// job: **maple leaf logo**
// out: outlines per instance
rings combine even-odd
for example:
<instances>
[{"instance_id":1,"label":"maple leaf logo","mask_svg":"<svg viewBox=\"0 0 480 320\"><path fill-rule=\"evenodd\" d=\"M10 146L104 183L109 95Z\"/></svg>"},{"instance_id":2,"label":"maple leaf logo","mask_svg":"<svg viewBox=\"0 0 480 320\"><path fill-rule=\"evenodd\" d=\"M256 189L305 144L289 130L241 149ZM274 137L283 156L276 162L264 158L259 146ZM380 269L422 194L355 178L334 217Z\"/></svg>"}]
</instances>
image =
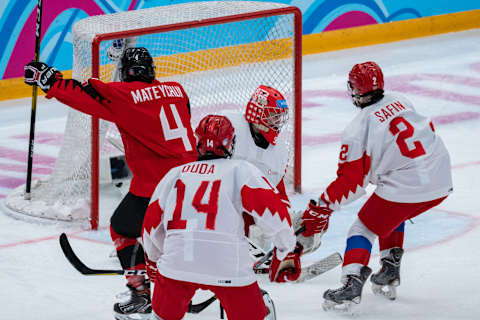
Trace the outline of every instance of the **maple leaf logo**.
<instances>
[{"instance_id":1,"label":"maple leaf logo","mask_svg":"<svg viewBox=\"0 0 480 320\"><path fill-rule=\"evenodd\" d=\"M273 216L278 214L282 222L285 218L290 226L292 225L290 215L288 211L288 206L282 200L279 193L275 193L274 189L255 188L251 188L245 185L241 190L242 205L246 211L251 212L255 211L258 215L263 216L268 210Z\"/></svg>"}]
</instances>

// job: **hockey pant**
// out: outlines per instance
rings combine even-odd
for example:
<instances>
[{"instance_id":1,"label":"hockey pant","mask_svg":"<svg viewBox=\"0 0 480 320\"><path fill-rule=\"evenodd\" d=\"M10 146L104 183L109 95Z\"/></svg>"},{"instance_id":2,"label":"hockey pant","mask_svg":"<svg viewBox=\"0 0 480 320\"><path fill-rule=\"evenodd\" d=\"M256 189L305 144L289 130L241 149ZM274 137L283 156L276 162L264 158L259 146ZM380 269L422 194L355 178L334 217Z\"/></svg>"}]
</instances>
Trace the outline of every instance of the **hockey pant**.
<instances>
[{"instance_id":1,"label":"hockey pant","mask_svg":"<svg viewBox=\"0 0 480 320\"><path fill-rule=\"evenodd\" d=\"M199 289L212 291L218 299L225 310L229 320L263 320L266 315L266 307L258 284L255 282L249 285L240 287L227 287L221 286L205 285L171 279L158 274L156 278L152 300L152 306L156 319L169 320L179 320L183 318L188 309L189 304L197 290Z\"/></svg>"},{"instance_id":2,"label":"hockey pant","mask_svg":"<svg viewBox=\"0 0 480 320\"><path fill-rule=\"evenodd\" d=\"M342 272L342 282L346 280L346 275L353 274L359 274L361 267L368 265L370 257L372 246L378 235L381 258L388 254L389 250L394 247L403 248L404 232L405 221L415 217L440 204L446 197L441 198L425 202L415 203L401 203L389 201L379 197L374 193L365 203L358 213L358 219L355 220L348 233Z\"/></svg>"},{"instance_id":3,"label":"hockey pant","mask_svg":"<svg viewBox=\"0 0 480 320\"><path fill-rule=\"evenodd\" d=\"M122 200L111 217L110 224L110 233L116 249L119 260L123 269L126 270L134 269L139 270L146 269L144 253L143 247L137 239L141 236L141 232L144 218L150 199L150 198L136 196L129 192ZM143 283L144 276L127 276L128 282L135 287Z\"/></svg>"}]
</instances>

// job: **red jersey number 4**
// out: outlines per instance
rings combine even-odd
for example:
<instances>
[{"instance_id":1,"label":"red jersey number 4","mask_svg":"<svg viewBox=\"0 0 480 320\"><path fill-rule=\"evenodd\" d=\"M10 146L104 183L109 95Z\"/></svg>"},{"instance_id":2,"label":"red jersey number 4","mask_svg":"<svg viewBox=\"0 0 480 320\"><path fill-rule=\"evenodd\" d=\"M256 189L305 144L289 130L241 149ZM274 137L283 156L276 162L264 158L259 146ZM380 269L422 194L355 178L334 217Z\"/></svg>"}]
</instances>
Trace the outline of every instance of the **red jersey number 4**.
<instances>
[{"instance_id":1,"label":"red jersey number 4","mask_svg":"<svg viewBox=\"0 0 480 320\"><path fill-rule=\"evenodd\" d=\"M159 117L165 141L177 139L181 139L186 151L192 151L193 149L188 137L187 130L183 125L179 114L177 108L175 104L169 104L170 109L173 116L173 120L175 124L175 128L172 128L167 118L167 115L165 111L165 106L161 106Z\"/></svg>"}]
</instances>

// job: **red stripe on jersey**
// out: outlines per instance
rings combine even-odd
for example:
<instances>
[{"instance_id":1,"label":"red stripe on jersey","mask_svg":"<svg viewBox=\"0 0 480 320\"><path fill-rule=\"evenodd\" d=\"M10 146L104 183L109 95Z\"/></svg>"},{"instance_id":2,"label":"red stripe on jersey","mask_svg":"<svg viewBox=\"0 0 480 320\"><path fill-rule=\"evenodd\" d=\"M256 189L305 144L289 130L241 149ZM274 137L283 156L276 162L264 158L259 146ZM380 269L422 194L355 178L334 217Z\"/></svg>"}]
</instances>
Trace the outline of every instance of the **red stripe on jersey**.
<instances>
[{"instance_id":1,"label":"red stripe on jersey","mask_svg":"<svg viewBox=\"0 0 480 320\"><path fill-rule=\"evenodd\" d=\"M251 188L245 185L241 190L241 195L243 208L249 212L255 212L262 217L267 209L271 212L273 217L277 213L282 221L286 218L290 227L292 225L290 216L288 211L288 207L286 203L282 201L282 199L279 193L275 193L273 189Z\"/></svg>"},{"instance_id":2,"label":"red stripe on jersey","mask_svg":"<svg viewBox=\"0 0 480 320\"><path fill-rule=\"evenodd\" d=\"M370 252L367 250L362 248L358 248L356 249L352 249L345 252L343 266L350 265L348 264L358 263L364 265L368 265L370 257Z\"/></svg>"},{"instance_id":3,"label":"red stripe on jersey","mask_svg":"<svg viewBox=\"0 0 480 320\"><path fill-rule=\"evenodd\" d=\"M148 206L144 219L143 224L142 233L142 237L144 232L150 233L152 229L157 228L160 224L162 220L163 212L163 211L159 205L158 199L157 199Z\"/></svg>"},{"instance_id":4,"label":"red stripe on jersey","mask_svg":"<svg viewBox=\"0 0 480 320\"><path fill-rule=\"evenodd\" d=\"M334 181L327 187L326 192L330 202L335 202L340 204L343 198L348 199L348 195L350 192L355 193L358 187L364 187L364 179L369 173L371 166L371 158L364 152L363 156L355 161L340 163L338 167L336 180ZM320 198L325 199L323 195Z\"/></svg>"}]
</instances>

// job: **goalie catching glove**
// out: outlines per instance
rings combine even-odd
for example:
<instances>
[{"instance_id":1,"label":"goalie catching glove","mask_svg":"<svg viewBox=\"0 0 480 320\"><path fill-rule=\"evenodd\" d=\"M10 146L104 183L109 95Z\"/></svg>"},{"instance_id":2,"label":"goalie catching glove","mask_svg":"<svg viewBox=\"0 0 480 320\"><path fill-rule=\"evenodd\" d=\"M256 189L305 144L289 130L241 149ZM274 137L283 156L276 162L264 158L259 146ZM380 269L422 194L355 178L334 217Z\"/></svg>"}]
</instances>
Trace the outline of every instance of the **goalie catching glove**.
<instances>
[{"instance_id":1,"label":"goalie catching glove","mask_svg":"<svg viewBox=\"0 0 480 320\"><path fill-rule=\"evenodd\" d=\"M333 211L325 206L319 206L314 200L310 200L308 207L304 212L302 218L303 224L305 228L302 234L303 236L308 237L312 236L319 233L324 232L328 229L330 217Z\"/></svg>"},{"instance_id":2,"label":"goalie catching glove","mask_svg":"<svg viewBox=\"0 0 480 320\"><path fill-rule=\"evenodd\" d=\"M62 74L56 69L42 62L37 62L33 61L24 66L24 83L31 85L36 85L40 87L44 92L48 92L51 87L57 80L57 79L62 78Z\"/></svg>"},{"instance_id":3,"label":"goalie catching glove","mask_svg":"<svg viewBox=\"0 0 480 320\"><path fill-rule=\"evenodd\" d=\"M277 250L275 247L269 270L269 278L271 282L278 282L280 283L290 281L296 281L300 277L301 271L301 264L300 257L303 252L303 246L297 242L296 246L293 252L288 253L284 259L280 261L277 257Z\"/></svg>"}]
</instances>

